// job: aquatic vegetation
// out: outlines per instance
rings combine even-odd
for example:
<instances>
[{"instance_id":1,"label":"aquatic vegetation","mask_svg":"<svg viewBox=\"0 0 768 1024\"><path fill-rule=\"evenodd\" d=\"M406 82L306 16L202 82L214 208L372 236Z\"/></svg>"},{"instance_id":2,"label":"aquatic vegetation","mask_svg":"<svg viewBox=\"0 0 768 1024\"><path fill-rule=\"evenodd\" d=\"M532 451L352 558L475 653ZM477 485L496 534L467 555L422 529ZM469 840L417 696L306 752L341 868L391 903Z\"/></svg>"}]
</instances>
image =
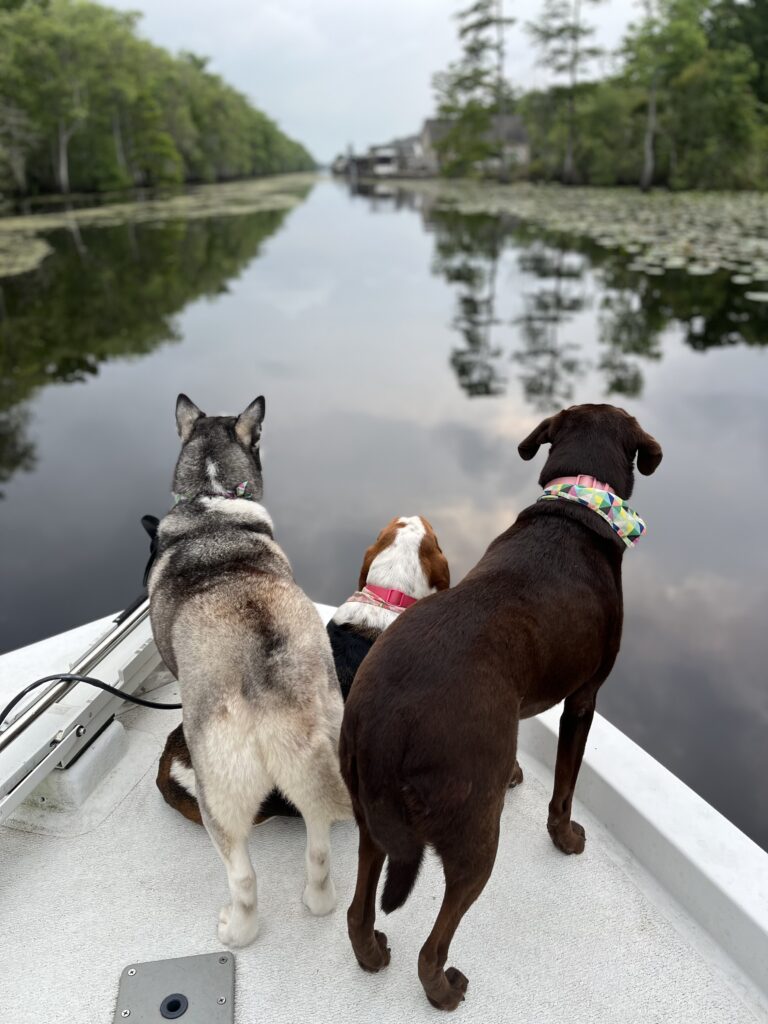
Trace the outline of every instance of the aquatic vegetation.
<instances>
[{"instance_id":1,"label":"aquatic vegetation","mask_svg":"<svg viewBox=\"0 0 768 1024\"><path fill-rule=\"evenodd\" d=\"M222 184L203 186L151 198L82 208L72 208L24 216L0 217L0 278L18 275L34 269L54 250L40 235L66 228L74 233L86 227L111 227L126 224L166 223L172 221L245 215L261 211L288 210L303 201L316 178L308 173L276 176Z\"/></svg>"},{"instance_id":2,"label":"aquatic vegetation","mask_svg":"<svg viewBox=\"0 0 768 1024\"><path fill-rule=\"evenodd\" d=\"M684 271L695 278L726 271L734 285L747 285L755 281L768 281L768 194L757 192L657 192L649 195L622 189L567 188L549 185L502 185L470 182L416 181L407 183L407 189L421 193L428 202L446 205L462 213L507 214L559 234L588 238L606 250L624 251L629 259L629 269L652 277L671 271Z\"/></svg>"},{"instance_id":3,"label":"aquatic vegetation","mask_svg":"<svg viewBox=\"0 0 768 1024\"><path fill-rule=\"evenodd\" d=\"M0 232L0 278L23 274L34 269L53 251L52 247L43 239L37 237L29 231L19 231L11 235Z\"/></svg>"}]
</instances>

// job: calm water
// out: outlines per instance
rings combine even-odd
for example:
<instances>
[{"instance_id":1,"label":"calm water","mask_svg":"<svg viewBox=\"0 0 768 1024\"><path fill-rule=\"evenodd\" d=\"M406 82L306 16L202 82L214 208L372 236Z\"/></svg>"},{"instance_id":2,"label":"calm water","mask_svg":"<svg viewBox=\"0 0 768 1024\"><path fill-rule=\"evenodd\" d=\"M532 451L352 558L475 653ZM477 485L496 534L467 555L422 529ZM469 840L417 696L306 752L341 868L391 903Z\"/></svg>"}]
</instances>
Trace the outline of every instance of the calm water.
<instances>
[{"instance_id":1,"label":"calm water","mask_svg":"<svg viewBox=\"0 0 768 1024\"><path fill-rule=\"evenodd\" d=\"M599 699L599 710L768 848L768 717L767 664L768 550L762 527L768 500L768 350L768 314L747 306L724 278L644 277L627 271L622 258L568 238L548 237L509 218L458 214L411 195L350 196L341 185L323 180L296 210L211 220L83 230L80 241L65 231L49 236L57 252L35 273L1 283L0 462L3 575L0 645L7 650L121 608L138 593L148 548L138 518L168 509L170 477L178 446L173 417L176 393L183 389L208 412L237 412L262 391L268 398L263 451L267 502L301 585L316 599L338 604L354 589L363 549L392 515L422 513L434 521L456 581L535 496L541 461L522 463L515 447L545 413L570 402L614 400L628 408L665 448L660 472L638 483L633 504L649 523L649 534L625 560L626 626L621 656Z\"/></svg>"}]
</instances>

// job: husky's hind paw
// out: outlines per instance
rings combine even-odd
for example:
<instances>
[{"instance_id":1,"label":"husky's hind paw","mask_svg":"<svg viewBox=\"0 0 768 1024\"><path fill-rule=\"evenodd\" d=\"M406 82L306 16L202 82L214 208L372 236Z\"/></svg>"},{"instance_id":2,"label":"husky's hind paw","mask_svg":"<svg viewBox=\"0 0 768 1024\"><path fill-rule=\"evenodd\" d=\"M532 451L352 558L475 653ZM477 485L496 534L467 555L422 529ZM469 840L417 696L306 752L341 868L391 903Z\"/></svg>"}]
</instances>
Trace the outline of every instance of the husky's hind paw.
<instances>
[{"instance_id":1,"label":"husky's hind paw","mask_svg":"<svg viewBox=\"0 0 768 1024\"><path fill-rule=\"evenodd\" d=\"M332 879L328 877L323 887L314 887L308 884L305 888L303 895L303 902L313 915L320 916L327 914L334 910L337 902L335 888Z\"/></svg>"},{"instance_id":2,"label":"husky's hind paw","mask_svg":"<svg viewBox=\"0 0 768 1024\"><path fill-rule=\"evenodd\" d=\"M255 911L248 915L235 911L231 905L222 907L219 915L218 938L221 943L230 948L237 948L246 946L253 942L257 936L259 928L257 916Z\"/></svg>"}]
</instances>

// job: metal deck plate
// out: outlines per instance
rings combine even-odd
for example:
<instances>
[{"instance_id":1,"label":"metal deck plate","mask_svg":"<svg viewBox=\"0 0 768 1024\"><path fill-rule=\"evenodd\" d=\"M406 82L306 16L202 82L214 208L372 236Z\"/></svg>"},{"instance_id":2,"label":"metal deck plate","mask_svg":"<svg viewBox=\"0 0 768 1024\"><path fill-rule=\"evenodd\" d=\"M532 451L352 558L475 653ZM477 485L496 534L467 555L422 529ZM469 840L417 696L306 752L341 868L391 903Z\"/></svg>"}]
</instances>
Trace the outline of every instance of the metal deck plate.
<instances>
[{"instance_id":1,"label":"metal deck plate","mask_svg":"<svg viewBox=\"0 0 768 1024\"><path fill-rule=\"evenodd\" d=\"M177 1020L184 1024L234 1024L234 955L222 951L218 953L130 964L121 973L117 1002L113 1020L115 1024L164 1024L169 1020Z\"/></svg>"}]
</instances>

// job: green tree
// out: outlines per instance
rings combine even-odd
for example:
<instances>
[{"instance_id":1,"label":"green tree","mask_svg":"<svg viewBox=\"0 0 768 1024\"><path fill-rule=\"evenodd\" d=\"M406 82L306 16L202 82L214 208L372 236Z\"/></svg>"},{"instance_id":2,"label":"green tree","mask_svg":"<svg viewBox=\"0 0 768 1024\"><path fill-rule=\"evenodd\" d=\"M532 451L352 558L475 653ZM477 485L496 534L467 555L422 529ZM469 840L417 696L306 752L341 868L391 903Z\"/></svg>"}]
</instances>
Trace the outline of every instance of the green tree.
<instances>
[{"instance_id":1,"label":"green tree","mask_svg":"<svg viewBox=\"0 0 768 1024\"><path fill-rule=\"evenodd\" d=\"M646 94L646 113L643 143L643 163L639 181L641 189L647 191L652 185L656 168L656 141L659 128L659 103L666 114L666 127L670 132L674 125L675 82L690 63L701 59L705 53L707 44L701 21L703 6L702 0L643 0L644 17L639 23L630 25L622 50L625 63L625 74L629 82L644 90ZM673 140L671 151L674 157L676 144Z\"/></svg>"},{"instance_id":2,"label":"green tree","mask_svg":"<svg viewBox=\"0 0 768 1024\"><path fill-rule=\"evenodd\" d=\"M498 161L502 178L507 174L502 121L497 119L498 131L494 132L494 114L504 115L511 107L511 90L504 77L504 32L515 20L503 15L502 0L476 0L473 4L456 15L459 25L459 37L463 45L462 57L445 71L434 75L433 82L439 115L451 121L449 130L437 144L444 172L450 176L465 175L483 167L492 159Z\"/></svg>"},{"instance_id":3,"label":"green tree","mask_svg":"<svg viewBox=\"0 0 768 1024\"><path fill-rule=\"evenodd\" d=\"M685 68L673 82L674 106L670 120L670 130L675 146L675 160L670 172L670 185L682 188L751 188L765 183L766 139L761 107L750 86L755 71L750 50L738 44L727 50L710 50Z\"/></svg>"},{"instance_id":4,"label":"green tree","mask_svg":"<svg viewBox=\"0 0 768 1024\"><path fill-rule=\"evenodd\" d=\"M17 192L24 193L27 189L27 161L40 140L40 133L27 113L13 102L0 100L0 165L7 167Z\"/></svg>"},{"instance_id":5,"label":"green tree","mask_svg":"<svg viewBox=\"0 0 768 1024\"><path fill-rule=\"evenodd\" d=\"M176 58L136 36L137 14L116 11L85 0L55 0L17 4L4 0L0 6L0 163L16 190L99 190L190 181L212 181L313 167L312 157L240 94L207 69L207 59L186 53Z\"/></svg>"},{"instance_id":6,"label":"green tree","mask_svg":"<svg viewBox=\"0 0 768 1024\"><path fill-rule=\"evenodd\" d=\"M705 16L705 28L714 49L726 49L733 44L741 44L750 50L754 64L751 87L761 104L768 104L768 0L715 0Z\"/></svg>"},{"instance_id":7,"label":"green tree","mask_svg":"<svg viewBox=\"0 0 768 1024\"><path fill-rule=\"evenodd\" d=\"M562 180L569 184L575 181L575 155L577 140L577 118L576 103L580 78L588 66L603 51L588 42L594 34L594 29L583 21L583 7L585 3L597 4L603 0L545 0L541 15L537 22L528 23L527 28L535 44L540 50L539 62L560 78L565 78L566 83L564 89L566 134L562 170Z\"/></svg>"}]
</instances>

